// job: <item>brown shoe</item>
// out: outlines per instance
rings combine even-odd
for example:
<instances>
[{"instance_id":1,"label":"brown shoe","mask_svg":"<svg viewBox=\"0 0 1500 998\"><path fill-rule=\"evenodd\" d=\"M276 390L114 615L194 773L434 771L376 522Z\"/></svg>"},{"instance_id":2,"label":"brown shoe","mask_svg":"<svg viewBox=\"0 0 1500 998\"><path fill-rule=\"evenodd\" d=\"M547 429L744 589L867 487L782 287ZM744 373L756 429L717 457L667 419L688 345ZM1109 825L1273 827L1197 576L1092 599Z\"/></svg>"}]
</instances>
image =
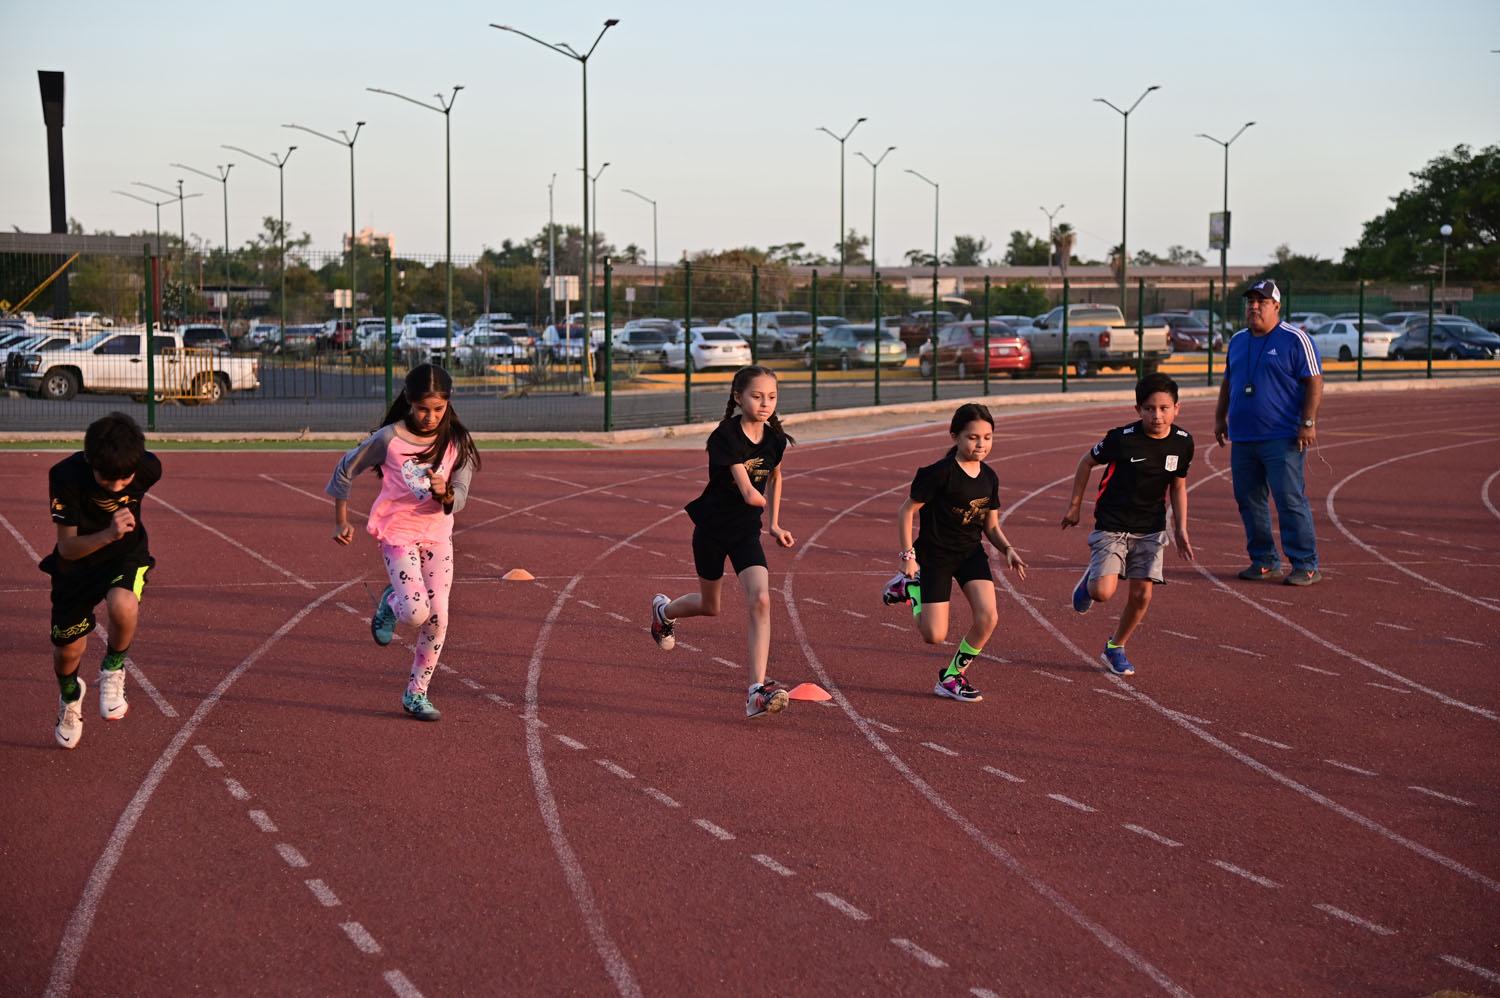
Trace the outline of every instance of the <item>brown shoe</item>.
<instances>
[{"instance_id":1,"label":"brown shoe","mask_svg":"<svg viewBox=\"0 0 1500 998\"><path fill-rule=\"evenodd\" d=\"M1283 580L1279 570L1264 566L1252 565L1238 573L1238 578L1249 581L1277 582Z\"/></svg>"},{"instance_id":2,"label":"brown shoe","mask_svg":"<svg viewBox=\"0 0 1500 998\"><path fill-rule=\"evenodd\" d=\"M1313 585L1321 582L1323 577L1317 569L1308 570L1301 569L1291 571L1282 582L1287 585L1304 587Z\"/></svg>"}]
</instances>

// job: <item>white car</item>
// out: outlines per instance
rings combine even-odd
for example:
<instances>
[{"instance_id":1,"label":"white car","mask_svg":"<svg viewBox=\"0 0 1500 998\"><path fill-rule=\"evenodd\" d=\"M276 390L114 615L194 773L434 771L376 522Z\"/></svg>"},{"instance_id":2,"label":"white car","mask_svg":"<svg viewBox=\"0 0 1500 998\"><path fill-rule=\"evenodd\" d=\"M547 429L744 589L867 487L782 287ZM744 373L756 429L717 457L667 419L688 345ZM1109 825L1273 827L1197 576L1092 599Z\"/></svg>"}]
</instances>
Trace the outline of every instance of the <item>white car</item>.
<instances>
[{"instance_id":1,"label":"white car","mask_svg":"<svg viewBox=\"0 0 1500 998\"><path fill-rule=\"evenodd\" d=\"M509 313L487 313L479 316L471 328L470 333L489 332L509 335L518 347L529 348L533 346L535 339L526 323L511 319Z\"/></svg>"},{"instance_id":2,"label":"white car","mask_svg":"<svg viewBox=\"0 0 1500 998\"><path fill-rule=\"evenodd\" d=\"M1359 356L1359 323L1354 320L1334 320L1310 331L1309 336L1316 345L1320 359L1350 361ZM1381 323L1368 318L1364 322L1363 351L1364 358L1383 359L1388 358L1390 343L1397 338L1399 332Z\"/></svg>"},{"instance_id":3,"label":"white car","mask_svg":"<svg viewBox=\"0 0 1500 998\"><path fill-rule=\"evenodd\" d=\"M525 348L518 344L510 334L494 331L486 327L477 327L464 337L463 348L456 351L468 368L479 368L491 365L523 363L529 361L529 355Z\"/></svg>"},{"instance_id":4,"label":"white car","mask_svg":"<svg viewBox=\"0 0 1500 998\"><path fill-rule=\"evenodd\" d=\"M1314 312L1292 312L1286 319L1287 323L1309 333L1318 327L1331 321L1330 317L1324 313Z\"/></svg>"},{"instance_id":5,"label":"white car","mask_svg":"<svg viewBox=\"0 0 1500 998\"><path fill-rule=\"evenodd\" d=\"M448 323L439 315L434 321L422 321L403 328L397 348L415 362L436 362L442 364L448 340ZM452 345L456 354L464 344L463 330L455 324L452 329Z\"/></svg>"},{"instance_id":6,"label":"white car","mask_svg":"<svg viewBox=\"0 0 1500 998\"><path fill-rule=\"evenodd\" d=\"M538 348L538 352L545 352L553 362L577 362L582 360L584 335L583 326L575 324L561 324L555 326L549 325L542 335Z\"/></svg>"},{"instance_id":7,"label":"white car","mask_svg":"<svg viewBox=\"0 0 1500 998\"><path fill-rule=\"evenodd\" d=\"M750 347L732 327L693 328L690 334L679 332L675 340L661 347L662 366L668 370L685 370L686 350L691 349L693 371L700 371L716 368L738 369L752 363ZM688 346L684 341L689 334L692 343Z\"/></svg>"}]
</instances>

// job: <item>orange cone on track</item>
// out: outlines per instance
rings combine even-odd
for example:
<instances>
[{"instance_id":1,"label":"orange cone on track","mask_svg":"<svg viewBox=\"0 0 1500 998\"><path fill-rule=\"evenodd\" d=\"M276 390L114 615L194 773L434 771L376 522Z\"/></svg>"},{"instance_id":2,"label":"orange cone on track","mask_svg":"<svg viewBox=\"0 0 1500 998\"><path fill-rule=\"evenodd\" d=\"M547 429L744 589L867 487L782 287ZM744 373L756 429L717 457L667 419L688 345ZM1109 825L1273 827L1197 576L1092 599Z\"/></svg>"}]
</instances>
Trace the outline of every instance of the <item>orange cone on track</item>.
<instances>
[{"instance_id":1,"label":"orange cone on track","mask_svg":"<svg viewBox=\"0 0 1500 998\"><path fill-rule=\"evenodd\" d=\"M799 700L817 702L827 701L832 699L830 694L817 685L809 682L804 682L788 690L788 697L793 700Z\"/></svg>"},{"instance_id":2,"label":"orange cone on track","mask_svg":"<svg viewBox=\"0 0 1500 998\"><path fill-rule=\"evenodd\" d=\"M522 568L515 568L506 572L501 578L505 581L533 581L535 577L532 573Z\"/></svg>"}]
</instances>

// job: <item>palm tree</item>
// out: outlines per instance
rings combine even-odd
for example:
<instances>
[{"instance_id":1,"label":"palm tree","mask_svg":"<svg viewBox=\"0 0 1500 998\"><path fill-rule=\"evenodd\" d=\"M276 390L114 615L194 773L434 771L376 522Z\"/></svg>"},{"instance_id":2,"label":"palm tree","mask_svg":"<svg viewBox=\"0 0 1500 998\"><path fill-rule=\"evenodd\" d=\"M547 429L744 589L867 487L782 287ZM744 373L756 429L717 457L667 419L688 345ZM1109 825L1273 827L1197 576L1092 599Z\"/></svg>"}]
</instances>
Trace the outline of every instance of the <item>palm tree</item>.
<instances>
[{"instance_id":1,"label":"palm tree","mask_svg":"<svg viewBox=\"0 0 1500 998\"><path fill-rule=\"evenodd\" d=\"M1058 224L1054 229L1053 241L1057 251L1060 271L1064 279L1066 278L1074 244L1076 240L1076 233L1069 223L1064 222Z\"/></svg>"}]
</instances>

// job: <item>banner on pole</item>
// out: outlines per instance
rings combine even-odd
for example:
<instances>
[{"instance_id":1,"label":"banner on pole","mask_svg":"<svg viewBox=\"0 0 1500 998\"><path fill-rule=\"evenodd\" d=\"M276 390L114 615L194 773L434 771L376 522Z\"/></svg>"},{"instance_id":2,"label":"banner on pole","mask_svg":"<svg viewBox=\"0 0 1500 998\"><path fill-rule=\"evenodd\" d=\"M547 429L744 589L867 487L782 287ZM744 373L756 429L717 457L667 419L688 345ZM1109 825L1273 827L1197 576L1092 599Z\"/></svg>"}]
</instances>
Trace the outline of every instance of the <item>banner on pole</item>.
<instances>
[{"instance_id":1,"label":"banner on pole","mask_svg":"<svg viewBox=\"0 0 1500 998\"><path fill-rule=\"evenodd\" d=\"M1209 235L1209 250L1227 250L1230 245L1230 212L1215 212L1210 214Z\"/></svg>"}]
</instances>

